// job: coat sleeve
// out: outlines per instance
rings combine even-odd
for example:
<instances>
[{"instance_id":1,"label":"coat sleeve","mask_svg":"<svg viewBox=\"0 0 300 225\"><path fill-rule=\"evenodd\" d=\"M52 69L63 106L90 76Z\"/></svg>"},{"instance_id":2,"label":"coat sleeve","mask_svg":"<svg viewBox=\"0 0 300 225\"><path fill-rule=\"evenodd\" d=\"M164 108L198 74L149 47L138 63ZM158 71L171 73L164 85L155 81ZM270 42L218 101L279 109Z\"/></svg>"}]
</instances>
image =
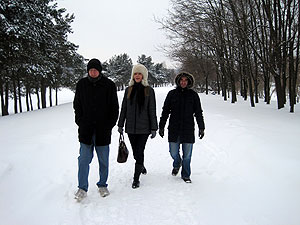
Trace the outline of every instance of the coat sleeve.
<instances>
[{"instance_id":1,"label":"coat sleeve","mask_svg":"<svg viewBox=\"0 0 300 225\"><path fill-rule=\"evenodd\" d=\"M80 98L80 82L78 82L76 86L76 89L73 103L73 107L75 115L75 123L79 126L82 115L82 106Z\"/></svg>"},{"instance_id":2,"label":"coat sleeve","mask_svg":"<svg viewBox=\"0 0 300 225\"><path fill-rule=\"evenodd\" d=\"M112 128L114 127L117 121L119 112L119 105L118 101L117 90L115 84L113 84L111 97L111 127Z\"/></svg>"},{"instance_id":3,"label":"coat sleeve","mask_svg":"<svg viewBox=\"0 0 300 225\"><path fill-rule=\"evenodd\" d=\"M203 115L203 111L201 105L200 99L198 94L195 91L194 93L194 113L198 126L199 129L205 129L205 127Z\"/></svg>"},{"instance_id":4,"label":"coat sleeve","mask_svg":"<svg viewBox=\"0 0 300 225\"><path fill-rule=\"evenodd\" d=\"M127 111L127 92L128 88L127 88L124 93L124 96L122 102L121 109L118 122L118 127L124 127L125 120Z\"/></svg>"},{"instance_id":5,"label":"coat sleeve","mask_svg":"<svg viewBox=\"0 0 300 225\"><path fill-rule=\"evenodd\" d=\"M156 112L156 102L155 93L153 88L150 88L151 93L150 91L149 105L149 109L148 107L149 111L150 125L151 127L150 128L151 130L155 130L155 132L158 128Z\"/></svg>"},{"instance_id":6,"label":"coat sleeve","mask_svg":"<svg viewBox=\"0 0 300 225\"><path fill-rule=\"evenodd\" d=\"M162 109L162 113L160 118L159 127L160 129L164 129L165 125L170 113L171 113L171 92L172 94L171 90L167 95L166 100L165 98L164 104Z\"/></svg>"}]
</instances>

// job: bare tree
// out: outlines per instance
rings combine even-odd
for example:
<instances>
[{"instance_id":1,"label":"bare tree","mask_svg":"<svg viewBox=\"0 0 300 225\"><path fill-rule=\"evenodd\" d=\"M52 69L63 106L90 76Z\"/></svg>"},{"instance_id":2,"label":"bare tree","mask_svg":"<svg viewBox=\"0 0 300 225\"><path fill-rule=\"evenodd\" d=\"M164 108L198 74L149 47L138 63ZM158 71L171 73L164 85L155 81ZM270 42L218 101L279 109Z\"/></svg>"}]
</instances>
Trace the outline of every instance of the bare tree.
<instances>
[{"instance_id":1,"label":"bare tree","mask_svg":"<svg viewBox=\"0 0 300 225\"><path fill-rule=\"evenodd\" d=\"M172 6L167 18L157 20L166 31L171 42L168 52L170 56L182 63L183 67L194 71L196 75L204 78L198 80L205 83L206 89L211 85L222 91L223 98L227 101L227 91L231 93L233 104L236 100L236 86L240 87L240 94L246 99L249 95L252 108L259 102L259 97L264 94L264 101L269 105L273 83L276 90L278 109L283 108L286 103L287 93L290 100L290 111L293 112L297 94L297 77L299 73L299 11L299 1L295 0L282 1L278 0L247 0L243 1L231 0L171 0ZM206 62L211 62L215 71L207 70Z\"/></svg>"}]
</instances>

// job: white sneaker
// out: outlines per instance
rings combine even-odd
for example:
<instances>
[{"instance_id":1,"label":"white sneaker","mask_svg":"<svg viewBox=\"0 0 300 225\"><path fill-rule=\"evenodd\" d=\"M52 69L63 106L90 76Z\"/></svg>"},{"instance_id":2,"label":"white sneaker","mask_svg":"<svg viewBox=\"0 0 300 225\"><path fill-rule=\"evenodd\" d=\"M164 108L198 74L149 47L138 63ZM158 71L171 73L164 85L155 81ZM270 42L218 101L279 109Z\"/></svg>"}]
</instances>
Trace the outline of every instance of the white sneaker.
<instances>
[{"instance_id":1,"label":"white sneaker","mask_svg":"<svg viewBox=\"0 0 300 225\"><path fill-rule=\"evenodd\" d=\"M82 189L79 188L75 194L75 199L79 202L83 200L83 199L87 197L87 192Z\"/></svg>"},{"instance_id":2,"label":"white sneaker","mask_svg":"<svg viewBox=\"0 0 300 225\"><path fill-rule=\"evenodd\" d=\"M101 196L101 197L105 197L109 195L110 193L107 188L108 187L99 187L99 189L98 189Z\"/></svg>"}]
</instances>

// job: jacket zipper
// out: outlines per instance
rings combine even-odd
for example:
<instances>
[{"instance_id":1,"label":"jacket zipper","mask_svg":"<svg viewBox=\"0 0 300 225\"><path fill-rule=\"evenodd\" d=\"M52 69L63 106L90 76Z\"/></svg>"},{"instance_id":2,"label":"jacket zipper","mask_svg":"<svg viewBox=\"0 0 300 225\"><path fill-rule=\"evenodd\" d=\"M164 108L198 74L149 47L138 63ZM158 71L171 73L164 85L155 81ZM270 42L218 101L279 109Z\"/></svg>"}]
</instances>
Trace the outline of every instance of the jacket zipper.
<instances>
[{"instance_id":1,"label":"jacket zipper","mask_svg":"<svg viewBox=\"0 0 300 225\"><path fill-rule=\"evenodd\" d=\"M134 127L134 133L136 133L136 120L137 108L137 104L135 104L135 114Z\"/></svg>"}]
</instances>

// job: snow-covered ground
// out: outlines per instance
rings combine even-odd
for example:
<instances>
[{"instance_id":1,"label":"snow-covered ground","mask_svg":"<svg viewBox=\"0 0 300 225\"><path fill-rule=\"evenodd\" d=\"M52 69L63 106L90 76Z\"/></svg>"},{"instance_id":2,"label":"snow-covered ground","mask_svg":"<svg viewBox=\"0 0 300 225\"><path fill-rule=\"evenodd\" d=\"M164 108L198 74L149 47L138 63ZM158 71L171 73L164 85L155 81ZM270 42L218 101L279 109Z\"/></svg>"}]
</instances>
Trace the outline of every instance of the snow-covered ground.
<instances>
[{"instance_id":1,"label":"snow-covered ground","mask_svg":"<svg viewBox=\"0 0 300 225\"><path fill-rule=\"evenodd\" d=\"M122 165L116 162L118 139L117 127L113 131L110 158L109 188L111 195L105 198L100 197L95 184L98 179L98 168L96 155L91 165L89 181L90 185L87 200L78 204L74 199L74 193L77 188L77 160L79 149L77 138L77 128L74 122L72 103L67 103L54 107L0 118L0 225L96 225L100 224L117 225L152 225L156 224L167 225L288 225L300 225L300 108L298 103L295 114L288 113L288 108L277 111L275 102L270 105L258 104L254 109L241 99L235 104L223 101L222 97L200 94L206 126L206 132L203 140L197 140L194 146L192 161L192 184L186 184L180 178L171 176L172 162L169 155L167 137L158 137L148 140L145 153L145 164L149 173L141 178L141 188L133 190L131 186L134 164L131 152L128 162ZM163 102L170 88L155 88L157 101L157 114L159 119ZM72 101L73 96L69 94L65 102ZM119 92L120 102L124 92ZM126 142L129 147L129 142L126 135Z\"/></svg>"}]
</instances>

